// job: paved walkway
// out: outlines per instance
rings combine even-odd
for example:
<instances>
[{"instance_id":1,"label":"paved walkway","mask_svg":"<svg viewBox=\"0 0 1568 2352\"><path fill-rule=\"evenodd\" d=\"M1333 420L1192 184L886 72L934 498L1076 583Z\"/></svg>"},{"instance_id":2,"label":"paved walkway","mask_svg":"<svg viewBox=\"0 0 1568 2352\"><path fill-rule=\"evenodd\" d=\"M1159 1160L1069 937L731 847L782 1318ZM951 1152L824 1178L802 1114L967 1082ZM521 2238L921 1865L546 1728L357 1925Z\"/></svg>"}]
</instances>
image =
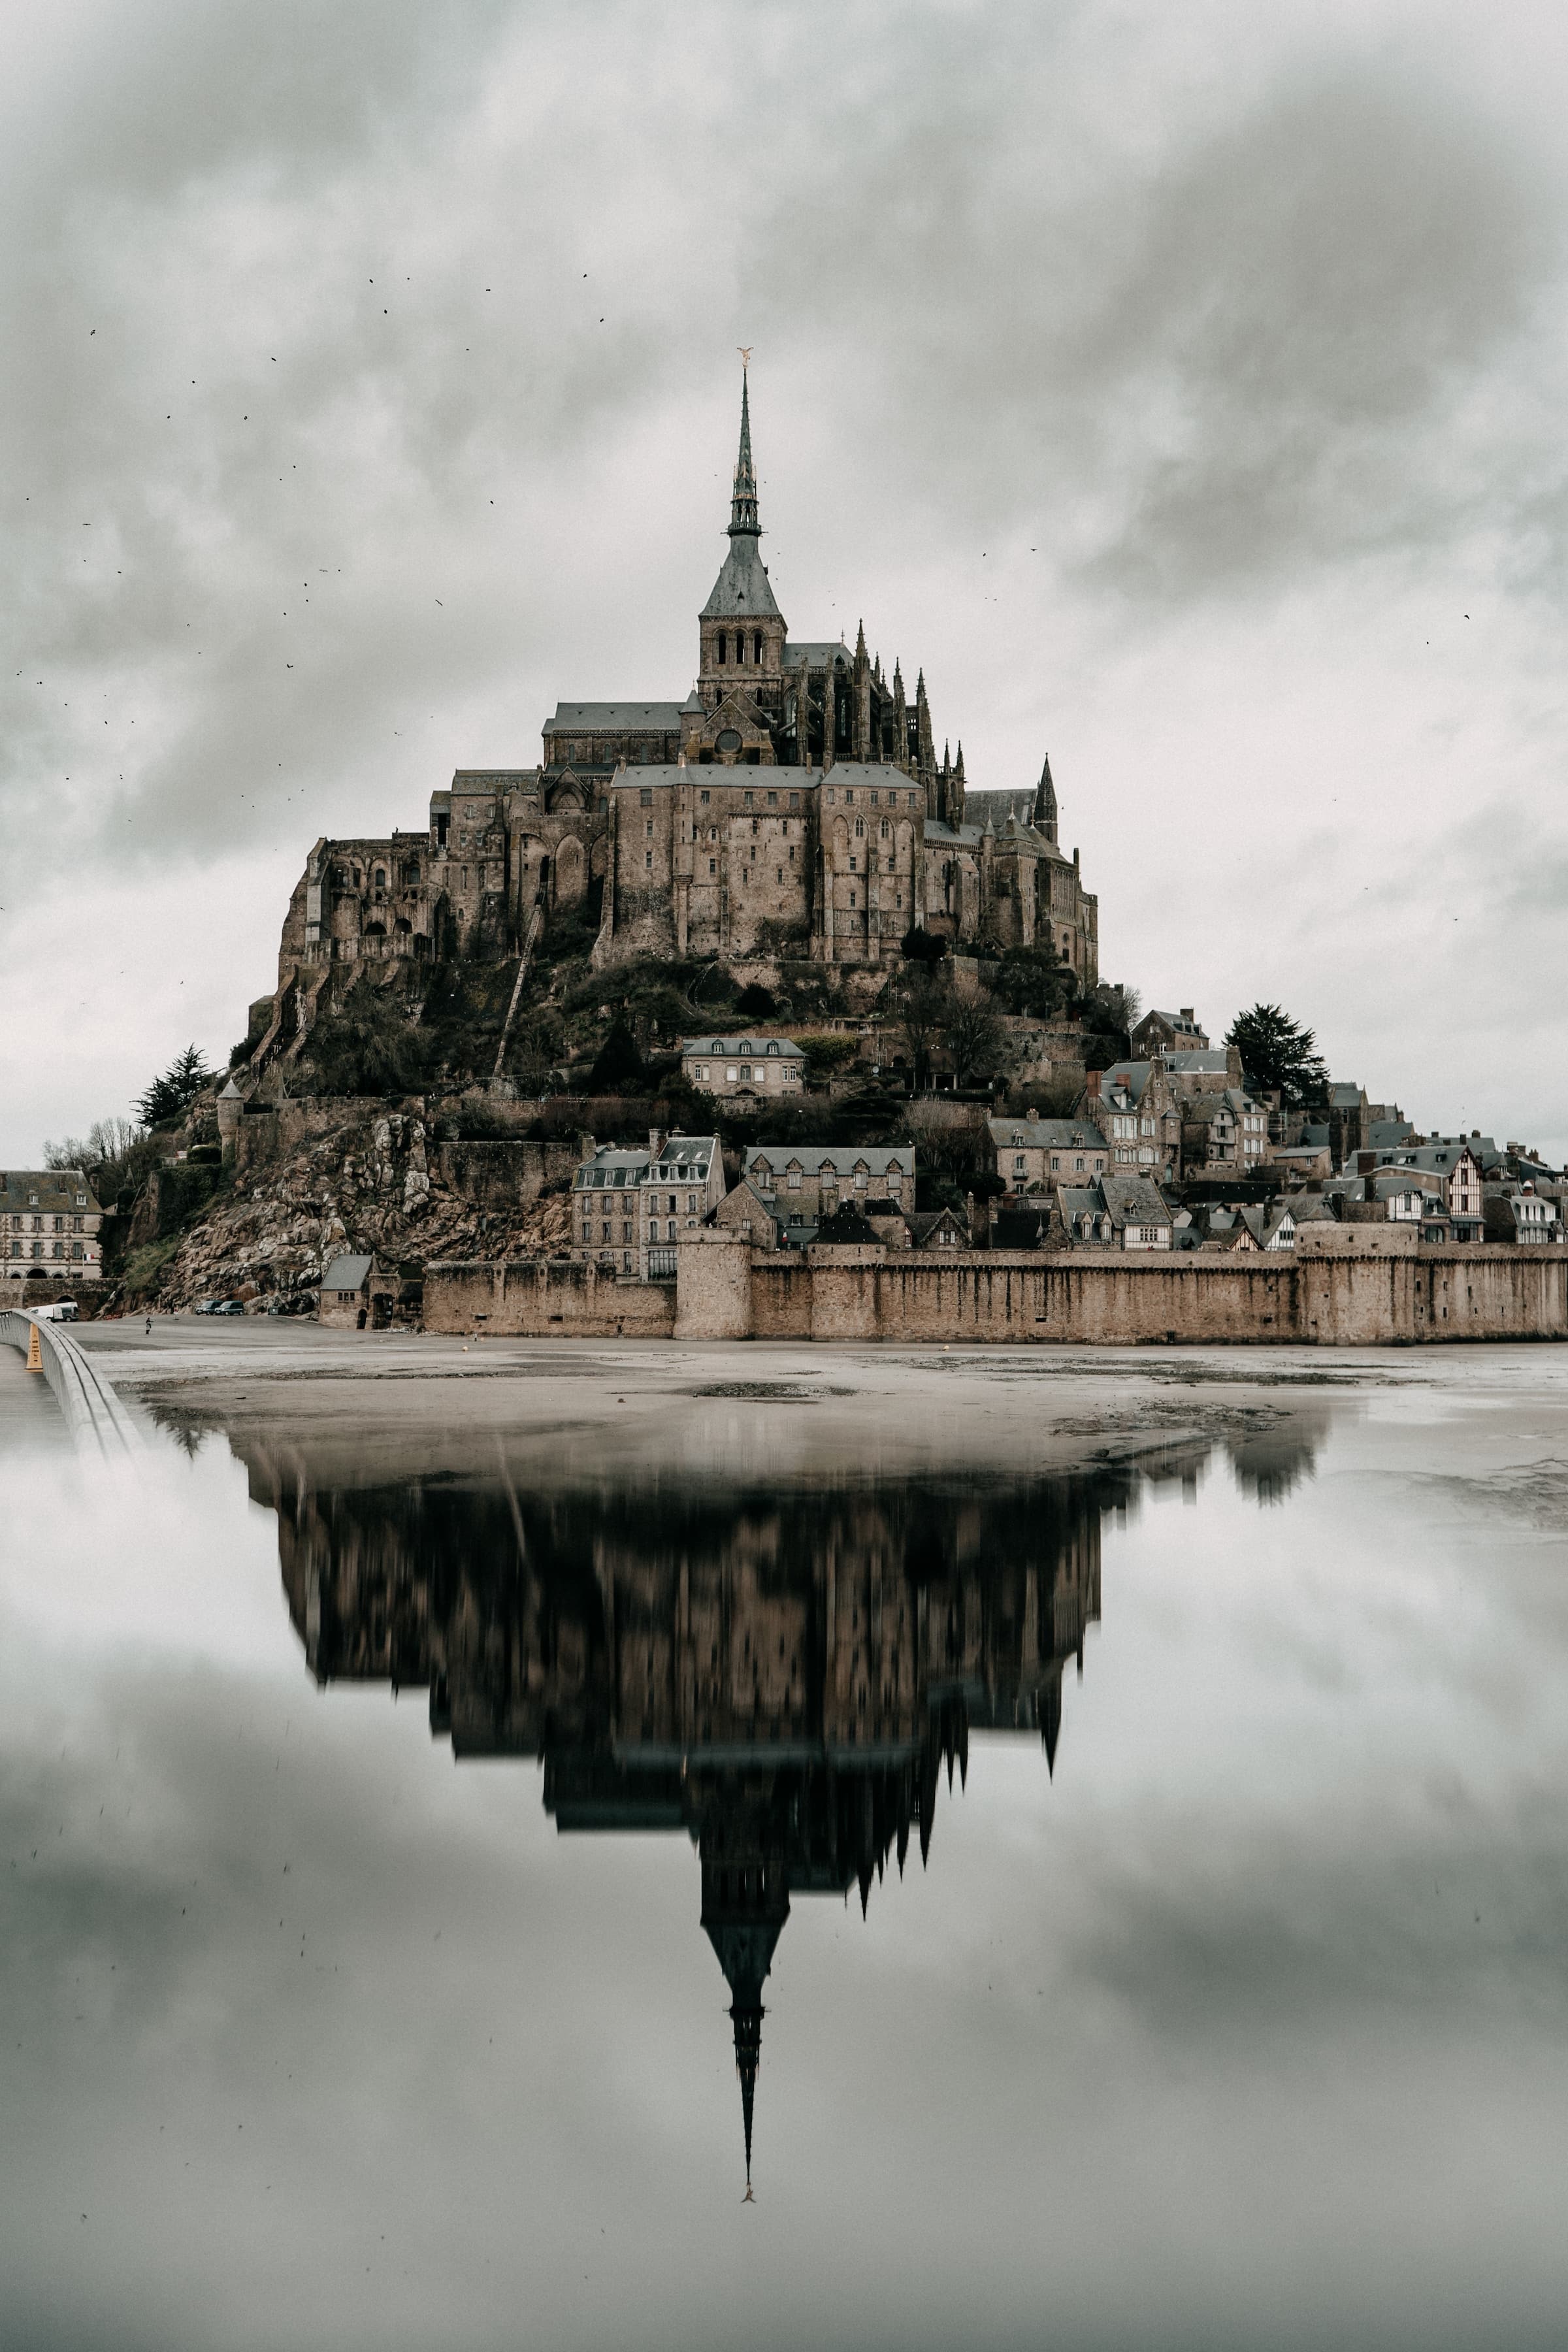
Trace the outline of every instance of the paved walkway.
<instances>
[{"instance_id":1,"label":"paved walkway","mask_svg":"<svg viewBox=\"0 0 1568 2352\"><path fill-rule=\"evenodd\" d=\"M0 1345L0 1453L25 1445L32 1447L53 1445L68 1448L69 1440L64 1419L43 1375L26 1372L24 1354L8 1345Z\"/></svg>"}]
</instances>

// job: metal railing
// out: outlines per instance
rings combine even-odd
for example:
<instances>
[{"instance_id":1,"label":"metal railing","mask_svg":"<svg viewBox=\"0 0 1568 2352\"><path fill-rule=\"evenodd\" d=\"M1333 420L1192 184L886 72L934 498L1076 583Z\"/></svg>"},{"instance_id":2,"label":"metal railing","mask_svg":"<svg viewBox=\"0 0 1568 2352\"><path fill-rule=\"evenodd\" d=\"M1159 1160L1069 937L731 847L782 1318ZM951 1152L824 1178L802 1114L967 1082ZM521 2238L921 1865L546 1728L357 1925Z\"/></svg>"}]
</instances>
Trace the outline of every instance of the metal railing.
<instances>
[{"instance_id":1,"label":"metal railing","mask_svg":"<svg viewBox=\"0 0 1568 2352\"><path fill-rule=\"evenodd\" d=\"M142 1451L142 1435L122 1402L87 1356L57 1322L22 1309L0 1309L0 1340L30 1356L36 1345L39 1368L56 1398L70 1434L78 1446L97 1448L106 1460L124 1460Z\"/></svg>"}]
</instances>

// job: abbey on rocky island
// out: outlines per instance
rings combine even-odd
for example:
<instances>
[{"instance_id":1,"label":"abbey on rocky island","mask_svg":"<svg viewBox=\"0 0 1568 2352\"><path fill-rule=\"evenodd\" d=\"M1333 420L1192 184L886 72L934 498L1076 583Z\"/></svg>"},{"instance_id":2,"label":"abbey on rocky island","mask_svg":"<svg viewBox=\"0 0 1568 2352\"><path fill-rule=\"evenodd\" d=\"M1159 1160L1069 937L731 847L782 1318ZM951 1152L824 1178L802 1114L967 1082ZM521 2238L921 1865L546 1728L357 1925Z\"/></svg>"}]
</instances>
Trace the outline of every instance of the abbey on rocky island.
<instances>
[{"instance_id":1,"label":"abbey on rocky island","mask_svg":"<svg viewBox=\"0 0 1568 2352\"><path fill-rule=\"evenodd\" d=\"M1053 945L1087 989L1098 980L1097 899L1082 888L1078 853L1063 854L1048 759L1035 788L967 792L963 749L938 757L922 670L910 700L898 662L889 679L864 643L791 640L763 564L745 377L727 556L699 618L699 677L683 702L558 703L535 768L457 771L449 788L433 793L426 831L316 842L290 902L280 947L279 990L310 967L384 958L501 960L525 951L544 927L565 914L594 927L596 964L635 955L808 957L837 965L878 966L916 925L961 947L988 936L999 945Z\"/></svg>"}]
</instances>

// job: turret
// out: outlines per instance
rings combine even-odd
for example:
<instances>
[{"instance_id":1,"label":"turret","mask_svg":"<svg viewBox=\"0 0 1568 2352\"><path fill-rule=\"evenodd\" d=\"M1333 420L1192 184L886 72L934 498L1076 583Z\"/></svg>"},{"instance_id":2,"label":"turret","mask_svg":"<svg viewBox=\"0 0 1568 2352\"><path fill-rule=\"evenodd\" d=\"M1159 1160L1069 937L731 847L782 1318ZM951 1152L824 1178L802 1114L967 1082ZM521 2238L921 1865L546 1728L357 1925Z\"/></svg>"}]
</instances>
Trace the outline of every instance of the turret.
<instances>
[{"instance_id":1,"label":"turret","mask_svg":"<svg viewBox=\"0 0 1568 2352\"><path fill-rule=\"evenodd\" d=\"M894 758L899 767L908 772L910 765L909 735L909 718L900 664L896 657L893 682L894 733Z\"/></svg>"},{"instance_id":2,"label":"turret","mask_svg":"<svg viewBox=\"0 0 1568 2352\"><path fill-rule=\"evenodd\" d=\"M936 786L937 775L931 716L922 668L917 675L916 707L916 775L926 794L928 818L937 817Z\"/></svg>"},{"instance_id":3,"label":"turret","mask_svg":"<svg viewBox=\"0 0 1568 2352\"><path fill-rule=\"evenodd\" d=\"M961 740L958 745L956 761L949 787L949 821L955 830L963 825L964 819L965 785L963 745Z\"/></svg>"}]
</instances>

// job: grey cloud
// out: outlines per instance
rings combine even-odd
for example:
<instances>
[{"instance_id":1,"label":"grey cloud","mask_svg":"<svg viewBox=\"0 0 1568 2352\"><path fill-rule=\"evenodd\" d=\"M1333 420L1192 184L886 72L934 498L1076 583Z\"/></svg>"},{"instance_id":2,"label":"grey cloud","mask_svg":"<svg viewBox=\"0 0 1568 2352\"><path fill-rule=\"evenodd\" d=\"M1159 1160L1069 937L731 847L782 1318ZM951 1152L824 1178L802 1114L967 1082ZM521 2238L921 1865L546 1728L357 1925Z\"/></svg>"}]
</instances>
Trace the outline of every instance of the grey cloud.
<instances>
[{"instance_id":1,"label":"grey cloud","mask_svg":"<svg viewBox=\"0 0 1568 2352\"><path fill-rule=\"evenodd\" d=\"M1183 599L1383 547L1428 546L1468 526L1519 459L1511 420L1463 418L1463 398L1531 322L1562 266L1563 194L1529 144L1420 72L1364 65L1357 74L1304 67L1253 94L1241 111L1200 112L1173 93L1166 137L1152 156L1058 122L1046 105L1059 59L1017 55L1008 88L987 53L912 109L869 120L882 95L831 119L832 159L817 150L814 201L778 209L768 223L779 327L801 317L855 342L934 507L965 495L977 520L1004 530L1032 510L1070 568L1119 593Z\"/></svg>"}]
</instances>

